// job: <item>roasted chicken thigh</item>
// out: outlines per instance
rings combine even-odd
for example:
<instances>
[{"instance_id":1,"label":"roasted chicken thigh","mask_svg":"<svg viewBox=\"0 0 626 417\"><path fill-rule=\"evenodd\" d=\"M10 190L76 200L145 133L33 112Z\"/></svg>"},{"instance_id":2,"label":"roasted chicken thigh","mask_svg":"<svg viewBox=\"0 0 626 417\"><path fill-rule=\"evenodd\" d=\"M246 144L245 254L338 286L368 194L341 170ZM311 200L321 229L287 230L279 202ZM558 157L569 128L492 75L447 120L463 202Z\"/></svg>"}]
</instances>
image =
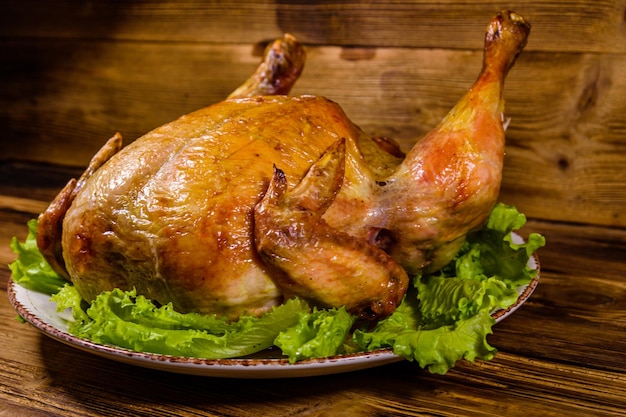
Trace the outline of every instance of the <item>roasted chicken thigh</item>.
<instances>
[{"instance_id":1,"label":"roasted chicken thigh","mask_svg":"<svg viewBox=\"0 0 626 417\"><path fill-rule=\"evenodd\" d=\"M305 51L290 34L270 45L257 72L226 100L184 116L149 133L122 148L120 136L116 134L92 160L83 177L70 181L39 219L38 245L52 265L72 282L87 301L106 290L136 288L137 292L162 304L171 303L181 312L215 313L234 319L245 313L259 314L293 296L300 296L317 306L343 307L364 318L377 320L392 313L405 295L411 274L436 270L450 261L465 239L466 233L481 226L497 201L502 173L504 139L502 88L506 74L525 45L530 27L518 13L503 11L492 20L486 33L483 68L473 86L436 128L419 141L405 156L392 140L370 137L347 118L339 105L321 96L286 96L302 69Z\"/></svg>"}]
</instances>

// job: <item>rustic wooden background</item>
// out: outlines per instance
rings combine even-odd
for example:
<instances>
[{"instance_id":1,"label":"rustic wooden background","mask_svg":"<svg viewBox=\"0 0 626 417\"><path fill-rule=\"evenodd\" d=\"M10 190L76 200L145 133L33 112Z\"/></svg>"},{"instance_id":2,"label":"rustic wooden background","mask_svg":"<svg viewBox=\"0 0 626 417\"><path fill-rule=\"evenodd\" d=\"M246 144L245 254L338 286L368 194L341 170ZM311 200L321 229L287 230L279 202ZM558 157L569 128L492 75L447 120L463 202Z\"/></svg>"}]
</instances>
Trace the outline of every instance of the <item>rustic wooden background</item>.
<instances>
[{"instance_id":1,"label":"rustic wooden background","mask_svg":"<svg viewBox=\"0 0 626 417\"><path fill-rule=\"evenodd\" d=\"M626 0L599 0L513 2L485 1L282 1L101 1L1 0L0 19L0 181L18 185L20 172L33 173L42 165L79 170L110 135L119 130L127 143L140 135L183 114L222 99L254 70L265 43L287 31L294 34L306 45L309 59L304 73L293 93L322 94L340 103L352 119L372 134L392 136L408 147L433 127L471 84L480 69L484 29L492 16L503 7L518 11L534 25L527 48L512 71L506 85L507 114L510 118L502 201L516 205L532 219L601 226L626 226Z\"/></svg>"},{"instance_id":2,"label":"rustic wooden background","mask_svg":"<svg viewBox=\"0 0 626 417\"><path fill-rule=\"evenodd\" d=\"M500 325L490 341L501 353L488 363L461 363L442 379L404 363L344 375L263 383L169 375L130 366L119 366L52 341L17 321L5 295L0 298L0 415L40 416L47 415L223 415L236 416L445 415L578 416L625 415L626 295L626 0L434 1L230 0L226 1L74 0L0 0L0 288L4 288L10 274L6 264L15 258L8 245L11 236L26 237L25 221L42 210L70 175L79 175L93 153L117 130L128 142L163 123L223 98L253 71L267 42L289 31L304 41L310 59L295 92L325 95L340 103L352 119L372 134L394 136L406 148L434 126L471 84L480 69L483 33L491 17L504 6L517 11L534 25L528 45L508 79L505 92L509 129L502 201L516 205L531 218L524 232L541 232L549 242L540 252L542 267L541 284L524 307Z\"/></svg>"}]
</instances>

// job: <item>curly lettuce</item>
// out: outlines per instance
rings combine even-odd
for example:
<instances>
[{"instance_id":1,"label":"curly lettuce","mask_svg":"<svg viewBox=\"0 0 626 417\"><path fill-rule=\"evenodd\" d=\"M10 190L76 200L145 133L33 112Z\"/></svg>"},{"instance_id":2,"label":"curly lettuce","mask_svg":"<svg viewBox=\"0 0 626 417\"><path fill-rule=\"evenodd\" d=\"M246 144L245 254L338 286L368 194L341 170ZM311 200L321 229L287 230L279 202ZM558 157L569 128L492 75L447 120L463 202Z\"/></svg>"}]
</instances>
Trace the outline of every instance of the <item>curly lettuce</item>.
<instances>
[{"instance_id":1,"label":"curly lettuce","mask_svg":"<svg viewBox=\"0 0 626 417\"><path fill-rule=\"evenodd\" d=\"M36 235L38 223L36 219L32 219L27 222L28 232L25 242L21 244L16 237L13 237L10 243L10 247L17 256L16 260L9 265L12 275L13 281L30 290L47 294L53 294L57 292L64 286L67 281L53 270L39 250L37 246Z\"/></svg>"},{"instance_id":2,"label":"curly lettuce","mask_svg":"<svg viewBox=\"0 0 626 417\"><path fill-rule=\"evenodd\" d=\"M319 310L315 308L312 312L300 313L297 324L279 334L274 342L289 359L291 363L301 360L311 358L333 356L340 352L343 345L356 318L351 315L343 307L337 309Z\"/></svg>"},{"instance_id":3,"label":"curly lettuce","mask_svg":"<svg viewBox=\"0 0 626 417\"><path fill-rule=\"evenodd\" d=\"M492 327L495 321L486 309L468 318L451 323L425 324L420 320L421 315L419 303L415 297L407 297L394 313L386 319L382 321L371 331L357 330L354 335L355 341L365 350L370 350L384 348L391 348L395 354L403 357L408 360L417 362L420 367L428 369L432 373L444 374L459 360L463 359L472 361L476 359L489 360L495 356L497 350L488 344L486 339L488 334L492 334Z\"/></svg>"},{"instance_id":4,"label":"curly lettuce","mask_svg":"<svg viewBox=\"0 0 626 417\"><path fill-rule=\"evenodd\" d=\"M309 310L308 304L301 300L291 299L273 309L260 317L245 315L235 322L228 322L219 316L176 312L170 304L158 307L151 301L133 291L123 291L118 289L100 294L85 311L82 306L82 300L73 286L65 286L61 291L52 296L52 301L56 302L59 310L72 309L75 321L70 324L69 331L75 336L91 340L96 343L114 345L136 351L208 359L219 359L246 356L266 349L274 345L274 340L280 332L298 324L298 315Z\"/></svg>"}]
</instances>

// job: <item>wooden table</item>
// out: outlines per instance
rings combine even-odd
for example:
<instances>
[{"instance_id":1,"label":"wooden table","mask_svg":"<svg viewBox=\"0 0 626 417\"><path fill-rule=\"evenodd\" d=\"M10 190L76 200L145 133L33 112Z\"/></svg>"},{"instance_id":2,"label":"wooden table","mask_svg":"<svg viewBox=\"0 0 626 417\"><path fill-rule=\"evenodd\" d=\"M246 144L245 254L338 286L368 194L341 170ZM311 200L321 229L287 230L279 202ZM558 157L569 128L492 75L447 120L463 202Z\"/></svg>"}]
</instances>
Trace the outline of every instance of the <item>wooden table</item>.
<instances>
[{"instance_id":1,"label":"wooden table","mask_svg":"<svg viewBox=\"0 0 626 417\"><path fill-rule=\"evenodd\" d=\"M445 375L433 375L407 361L356 372L309 378L258 380L222 379L175 374L122 364L71 348L43 335L30 325L20 323L5 294L0 299L0 416L355 416L581 416L626 415L626 230L543 222L530 220L522 234L536 231L544 234L549 244L539 252L542 268L540 284L528 302L518 311L496 326L489 342L500 350L495 359L488 362L460 363ZM26 237L26 220L34 217L73 172L50 167L9 162L0 165L0 285L4 289L10 274L6 264L15 258L8 246L11 236Z\"/></svg>"}]
</instances>

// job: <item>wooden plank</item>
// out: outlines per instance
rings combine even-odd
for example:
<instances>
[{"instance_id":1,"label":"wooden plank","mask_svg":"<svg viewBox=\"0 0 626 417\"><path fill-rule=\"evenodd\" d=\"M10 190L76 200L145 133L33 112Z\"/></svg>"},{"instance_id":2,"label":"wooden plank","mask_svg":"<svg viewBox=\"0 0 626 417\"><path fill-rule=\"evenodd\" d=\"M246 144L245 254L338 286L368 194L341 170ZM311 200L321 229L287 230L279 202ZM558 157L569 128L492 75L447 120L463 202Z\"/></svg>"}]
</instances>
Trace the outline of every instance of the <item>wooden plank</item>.
<instances>
[{"instance_id":1,"label":"wooden plank","mask_svg":"<svg viewBox=\"0 0 626 417\"><path fill-rule=\"evenodd\" d=\"M172 120L183 114L222 99L250 74L261 58L254 48L245 46L225 47L205 45L191 45L187 46L123 43L119 44L74 42L64 43L49 42L31 43L16 42L4 45L3 66L8 88L0 93L6 110L0 116L4 126L2 148L0 155L6 158L43 160L53 163L84 165L99 146L117 130L121 131L128 142L159 125Z\"/></svg>"},{"instance_id":2,"label":"wooden plank","mask_svg":"<svg viewBox=\"0 0 626 417\"><path fill-rule=\"evenodd\" d=\"M624 226L626 199L623 185L626 181L626 171L623 158L626 153L626 101L623 94L626 89L626 56L569 55L559 57L560 64L550 76L550 63L555 61L549 57L543 64L533 63L530 72L518 71L512 75L518 87L509 86L508 102L512 121L505 163L506 185L501 197L544 219L567 219L574 222ZM525 85L529 94L522 93ZM519 89L511 94L513 88Z\"/></svg>"},{"instance_id":3,"label":"wooden plank","mask_svg":"<svg viewBox=\"0 0 626 417\"><path fill-rule=\"evenodd\" d=\"M12 210L22 212L36 213L40 213L44 211L48 206L47 202L32 200L32 199L16 197L7 196L3 196L0 200L0 210Z\"/></svg>"},{"instance_id":4,"label":"wooden plank","mask_svg":"<svg viewBox=\"0 0 626 417\"><path fill-rule=\"evenodd\" d=\"M79 166L85 166L93 153L116 131L122 131L126 143L157 126L224 97L253 71L262 49L244 45L160 44L125 42L42 42L13 41L3 43L0 70L7 87L0 92L1 124L0 158ZM597 224L626 226L626 190L621 186L626 180L625 102L622 95L626 88L626 55L618 55L527 52L522 55L506 83L507 116L512 118L509 129L502 199L516 205L531 217ZM472 83L480 67L481 52L392 48L368 48L310 47L307 68L293 92L325 95L341 104L348 115L369 134L394 137L407 149L428 130L434 126Z\"/></svg>"},{"instance_id":5,"label":"wooden plank","mask_svg":"<svg viewBox=\"0 0 626 417\"><path fill-rule=\"evenodd\" d=\"M54 415L89 416L166 413L170 410L187 414L252 416L263 415L286 416L339 415L343 412L365 416L394 415L414 416L431 414L451 416L468 415L479 411L485 416L515 416L534 415L551 416L574 415L581 416L618 415L623 412L626 381L623 373L602 371L583 366L551 361L502 352L491 362L460 363L445 376L432 375L407 362L361 372L315 378L315 384L308 379L273 380L269 381L214 379L171 374L120 364L68 347L39 334L34 328L11 319L16 315L3 296L0 302L0 317L5 325L0 330L3 347L0 364L0 378L3 382L0 401L15 410L45 411ZM553 334L544 349L548 351L559 336ZM520 343L532 335L526 334L514 338ZM243 403L239 394L246 391L246 399Z\"/></svg>"},{"instance_id":6,"label":"wooden plank","mask_svg":"<svg viewBox=\"0 0 626 417\"><path fill-rule=\"evenodd\" d=\"M259 60L258 49L241 46L172 45L88 43L45 43L35 44L16 42L6 46L3 65L7 88L0 93L0 100L7 103L4 123L8 130L2 135L28 140L28 136L43 138L43 143L33 143L33 150L56 138L41 155L27 155L35 159L46 157L57 163L53 152L61 140L80 154L80 146L96 140L85 154L90 155L100 142L118 129L130 140L150 129L188 112L222 99L251 73ZM469 87L480 69L481 53L465 51L385 49L376 49L308 48L309 59L304 74L292 93L324 95L340 103L352 119L372 134L391 136L409 146L436 124ZM609 140L619 143L619 133L625 126L620 112L623 105L619 91L625 59L620 56L610 56L528 53L521 56L506 85L507 113L512 119L511 132L513 137L525 134L532 140L535 135L562 134L565 129L578 129L585 122L577 120L584 101L592 99L586 113L594 129L615 129ZM24 154L23 142L14 145L6 140L6 149L18 148ZM590 111L602 111L604 120L594 120ZM20 152L4 154L19 159Z\"/></svg>"},{"instance_id":7,"label":"wooden plank","mask_svg":"<svg viewBox=\"0 0 626 417\"><path fill-rule=\"evenodd\" d=\"M168 2L149 0L126 2L90 2L79 4L67 0L51 2L41 0L9 3L0 17L0 37L100 39L181 42L224 42L247 43L270 39L290 31L308 44L327 45L389 47L480 49L482 33L490 18L503 7L501 2L487 0L467 2L422 0L373 2L365 1L331 2L323 1L269 1L242 2L234 0L215 2L199 2L191 0ZM626 52L623 16L626 0L578 1L561 1L508 2L506 7L517 11L529 19L534 27L529 49L551 51Z\"/></svg>"}]
</instances>

